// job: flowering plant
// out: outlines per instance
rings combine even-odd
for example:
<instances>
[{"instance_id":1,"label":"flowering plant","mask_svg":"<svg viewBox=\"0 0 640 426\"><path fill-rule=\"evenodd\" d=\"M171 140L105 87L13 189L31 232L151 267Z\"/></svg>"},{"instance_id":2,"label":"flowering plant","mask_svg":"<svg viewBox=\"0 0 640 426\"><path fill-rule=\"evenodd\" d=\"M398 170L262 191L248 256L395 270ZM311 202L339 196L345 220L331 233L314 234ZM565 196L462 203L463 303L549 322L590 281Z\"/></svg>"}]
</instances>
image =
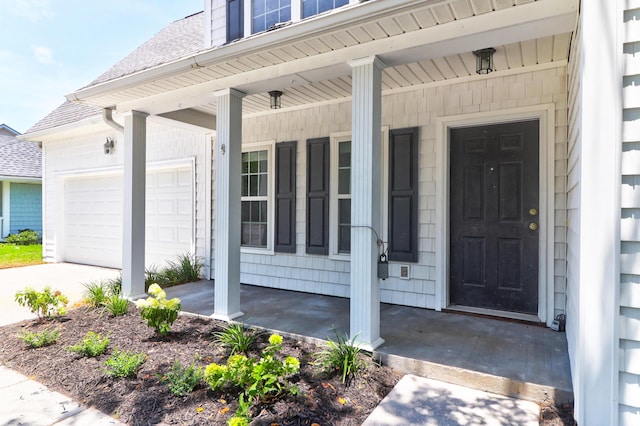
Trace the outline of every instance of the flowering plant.
<instances>
[{"instance_id":1,"label":"flowering plant","mask_svg":"<svg viewBox=\"0 0 640 426\"><path fill-rule=\"evenodd\" d=\"M176 298L167 300L165 291L157 284L152 284L147 292L151 295L146 299L140 299L135 302L136 306L141 309L141 316L146 321L148 326L154 328L157 333L161 335L166 335L169 331L171 326L178 316L181 306L180 299Z\"/></svg>"},{"instance_id":2,"label":"flowering plant","mask_svg":"<svg viewBox=\"0 0 640 426\"><path fill-rule=\"evenodd\" d=\"M60 316L66 314L66 306L68 302L68 298L59 291L52 291L50 286L45 286L41 292L37 291L30 287L26 287L24 291L18 291L15 295L15 301L22 306L28 307L32 313L38 314L38 319L49 318L55 315Z\"/></svg>"}]
</instances>

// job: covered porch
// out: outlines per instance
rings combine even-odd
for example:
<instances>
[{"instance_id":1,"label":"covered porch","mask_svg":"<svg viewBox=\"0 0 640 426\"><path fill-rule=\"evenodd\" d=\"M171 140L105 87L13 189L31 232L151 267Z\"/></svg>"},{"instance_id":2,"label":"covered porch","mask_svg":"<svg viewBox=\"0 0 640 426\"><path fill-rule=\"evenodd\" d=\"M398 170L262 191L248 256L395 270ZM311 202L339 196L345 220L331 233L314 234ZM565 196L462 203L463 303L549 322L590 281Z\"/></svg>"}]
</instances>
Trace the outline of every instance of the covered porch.
<instances>
[{"instance_id":1,"label":"covered porch","mask_svg":"<svg viewBox=\"0 0 640 426\"><path fill-rule=\"evenodd\" d=\"M541 402L548 398L558 403L573 401L573 396L566 335L540 326L504 320L381 303L380 312L380 333L385 342L372 353L376 358L404 373L410 373L499 394ZM342 334L349 332L349 299L248 285L242 284L240 294L241 308L245 315L240 319L244 324L279 332L299 339L320 342L334 337L332 327ZM210 316L214 313L214 281L205 280L166 289L168 297L180 297L183 311L192 314Z\"/></svg>"}]
</instances>

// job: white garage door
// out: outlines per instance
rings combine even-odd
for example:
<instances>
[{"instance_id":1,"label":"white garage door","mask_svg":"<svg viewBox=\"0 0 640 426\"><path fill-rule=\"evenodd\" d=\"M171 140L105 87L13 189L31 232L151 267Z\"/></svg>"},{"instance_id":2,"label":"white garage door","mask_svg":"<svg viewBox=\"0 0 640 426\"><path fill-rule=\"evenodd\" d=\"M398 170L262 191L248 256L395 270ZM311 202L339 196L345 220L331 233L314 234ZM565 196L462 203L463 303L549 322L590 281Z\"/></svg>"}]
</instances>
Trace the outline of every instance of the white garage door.
<instances>
[{"instance_id":1,"label":"white garage door","mask_svg":"<svg viewBox=\"0 0 640 426\"><path fill-rule=\"evenodd\" d=\"M65 182L64 203L64 260L70 262L120 268L122 263L122 196L123 178L121 173L97 176L68 178ZM147 171L146 218L146 267L161 267L166 260L173 260L177 255L192 250L193 232L193 182L191 166L158 169L152 169Z\"/></svg>"}]
</instances>

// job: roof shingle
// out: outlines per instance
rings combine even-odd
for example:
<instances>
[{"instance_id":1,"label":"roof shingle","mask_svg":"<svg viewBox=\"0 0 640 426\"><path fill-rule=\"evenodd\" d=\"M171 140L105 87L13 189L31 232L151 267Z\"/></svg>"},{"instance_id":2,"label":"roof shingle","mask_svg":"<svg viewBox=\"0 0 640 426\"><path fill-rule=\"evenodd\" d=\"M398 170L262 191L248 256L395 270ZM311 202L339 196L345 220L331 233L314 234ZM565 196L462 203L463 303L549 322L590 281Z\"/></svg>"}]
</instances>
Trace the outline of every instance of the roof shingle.
<instances>
[{"instance_id":1,"label":"roof shingle","mask_svg":"<svg viewBox=\"0 0 640 426\"><path fill-rule=\"evenodd\" d=\"M0 135L0 176L16 177L23 178L42 178L42 152L38 144L34 142L18 140L15 137Z\"/></svg>"}]
</instances>

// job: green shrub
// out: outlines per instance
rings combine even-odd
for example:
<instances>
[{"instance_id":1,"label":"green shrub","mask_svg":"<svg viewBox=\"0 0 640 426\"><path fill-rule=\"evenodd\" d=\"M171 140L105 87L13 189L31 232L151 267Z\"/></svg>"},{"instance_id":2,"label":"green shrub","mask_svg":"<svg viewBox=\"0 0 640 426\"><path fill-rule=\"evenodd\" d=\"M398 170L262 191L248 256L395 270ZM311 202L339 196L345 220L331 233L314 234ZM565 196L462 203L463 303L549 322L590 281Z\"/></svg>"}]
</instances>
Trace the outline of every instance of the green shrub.
<instances>
[{"instance_id":1,"label":"green shrub","mask_svg":"<svg viewBox=\"0 0 640 426\"><path fill-rule=\"evenodd\" d=\"M167 266L159 270L154 267L145 270L145 288L147 289L154 283L164 287L196 281L200 279L200 273L203 267L203 263L201 259L195 255L190 253L185 253L178 256L176 261L167 261Z\"/></svg>"},{"instance_id":2,"label":"green shrub","mask_svg":"<svg viewBox=\"0 0 640 426\"><path fill-rule=\"evenodd\" d=\"M146 354L142 353L136 353L115 349L113 355L104 362L106 368L105 372L112 376L122 378L131 377L135 377L137 370L146 360Z\"/></svg>"},{"instance_id":3,"label":"green shrub","mask_svg":"<svg viewBox=\"0 0 640 426\"><path fill-rule=\"evenodd\" d=\"M51 330L47 328L41 332L30 332L24 331L18 335L19 340L20 339L31 348L38 348L48 346L54 344L60 334L60 329L58 328Z\"/></svg>"},{"instance_id":4,"label":"green shrub","mask_svg":"<svg viewBox=\"0 0 640 426\"><path fill-rule=\"evenodd\" d=\"M360 351L356 344L356 335L350 342L346 336L339 335L334 328L335 340L329 339L325 349L315 354L316 362L324 371L330 373L337 370L341 375L342 383L346 385L360 371L365 368L366 363L359 357Z\"/></svg>"},{"instance_id":5,"label":"green shrub","mask_svg":"<svg viewBox=\"0 0 640 426\"><path fill-rule=\"evenodd\" d=\"M170 391L177 396L184 396L192 392L195 388L203 379L203 372L202 368L195 366L193 363L188 366L183 366L177 359L169 372L160 379L167 384Z\"/></svg>"},{"instance_id":6,"label":"green shrub","mask_svg":"<svg viewBox=\"0 0 640 426\"><path fill-rule=\"evenodd\" d=\"M68 298L59 291L52 292L50 286L45 286L41 292L37 291L30 287L26 287L24 291L17 292L15 296L15 300L20 306L24 306L30 308L31 312L37 314L40 319L51 317L57 314L57 316L66 314L66 306L68 302Z\"/></svg>"},{"instance_id":7,"label":"green shrub","mask_svg":"<svg viewBox=\"0 0 640 426\"><path fill-rule=\"evenodd\" d=\"M152 284L149 288L150 297L136 301L136 306L141 309L141 316L146 321L148 326L154 328L156 332L161 335L166 335L169 331L171 326L177 318L181 308L180 299L176 298L166 300L166 293L156 284Z\"/></svg>"},{"instance_id":8,"label":"green shrub","mask_svg":"<svg viewBox=\"0 0 640 426\"><path fill-rule=\"evenodd\" d=\"M35 231L28 229L20 230L15 234L9 234L4 238L4 242L11 244L20 245L28 245L39 244L41 240L39 234Z\"/></svg>"},{"instance_id":9,"label":"green shrub","mask_svg":"<svg viewBox=\"0 0 640 426\"><path fill-rule=\"evenodd\" d=\"M229 422L235 424L245 424L239 423L249 418L248 412L250 404L257 400L262 401L279 397L286 393L297 394L298 389L288 381L288 377L297 373L300 366L298 358L288 356L283 362L274 355L282 349L282 337L277 334L272 334L269 339L269 345L263 350L260 360L256 361L243 355L233 355L229 357L226 365L210 364L204 370L204 380L213 391L229 386L237 388L241 390L238 410ZM248 405L244 406L245 397Z\"/></svg>"},{"instance_id":10,"label":"green shrub","mask_svg":"<svg viewBox=\"0 0 640 426\"><path fill-rule=\"evenodd\" d=\"M84 300L92 306L94 307L98 307L102 306L105 301L108 297L110 293L110 290L107 282L103 281L91 281L93 282L84 283L82 284L85 289L84 294Z\"/></svg>"},{"instance_id":11,"label":"green shrub","mask_svg":"<svg viewBox=\"0 0 640 426\"><path fill-rule=\"evenodd\" d=\"M230 350L231 354L240 353L244 353L246 354L251 347L255 340L255 332L246 328L242 323L227 323L223 330L218 332L214 332L213 335L220 344Z\"/></svg>"},{"instance_id":12,"label":"green shrub","mask_svg":"<svg viewBox=\"0 0 640 426\"><path fill-rule=\"evenodd\" d=\"M78 344L65 348L68 350L82 355L88 357L96 357L104 353L109 343L109 337L103 337L99 334L92 331L89 331L82 340Z\"/></svg>"},{"instance_id":13,"label":"green shrub","mask_svg":"<svg viewBox=\"0 0 640 426\"><path fill-rule=\"evenodd\" d=\"M126 314L128 310L129 300L120 296L119 294L112 294L106 298L102 304L105 309L109 311L111 315L116 316L120 316Z\"/></svg>"}]
</instances>

